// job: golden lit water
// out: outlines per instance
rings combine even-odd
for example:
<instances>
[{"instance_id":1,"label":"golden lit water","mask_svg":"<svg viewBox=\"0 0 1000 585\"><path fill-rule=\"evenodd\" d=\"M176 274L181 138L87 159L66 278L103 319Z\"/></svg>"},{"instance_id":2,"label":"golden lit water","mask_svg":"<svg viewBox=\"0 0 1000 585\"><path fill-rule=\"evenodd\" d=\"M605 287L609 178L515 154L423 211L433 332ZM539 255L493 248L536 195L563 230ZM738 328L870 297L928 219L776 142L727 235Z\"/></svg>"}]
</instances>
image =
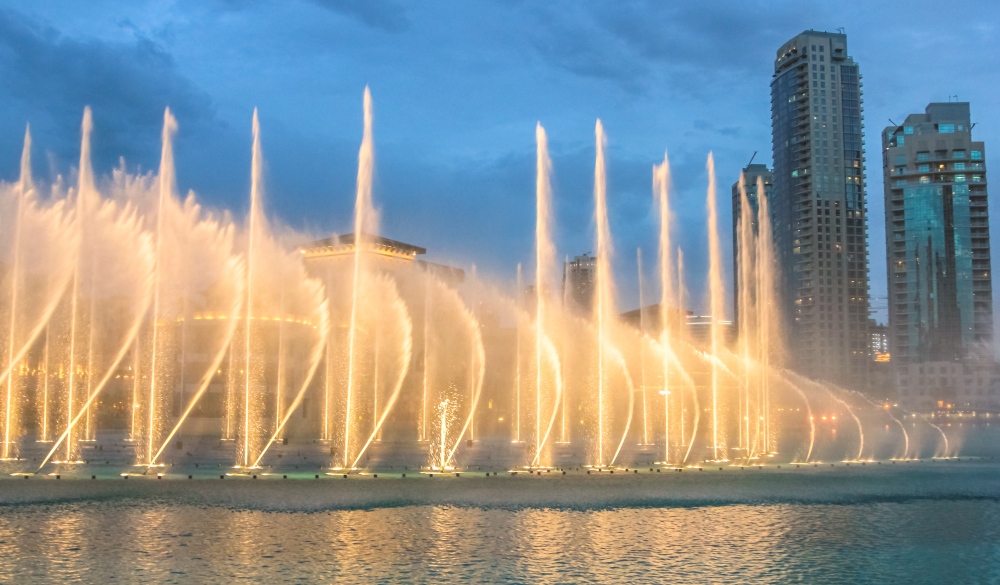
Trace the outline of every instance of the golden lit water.
<instances>
[{"instance_id":1,"label":"golden lit water","mask_svg":"<svg viewBox=\"0 0 1000 585\"><path fill-rule=\"evenodd\" d=\"M743 506L701 509L570 512L547 510L508 511L448 508L412 508L305 515L175 507L161 509L95 504L86 508L62 506L63 518L35 523L36 510L22 510L0 519L7 534L20 533L2 542L4 574L18 573L27 580L61 580L157 582L292 580L352 582L428 582L621 583L625 582L722 583L752 582L867 583L942 582L937 577L970 583L985 575L997 576L996 542L1000 505L970 502L877 505L861 509L849 507ZM950 520L944 533L927 529L933 519ZM875 538L884 546L873 550L863 544ZM913 518L918 512L928 520Z\"/></svg>"},{"instance_id":2,"label":"golden lit water","mask_svg":"<svg viewBox=\"0 0 1000 585\"><path fill-rule=\"evenodd\" d=\"M0 574L24 582L78 580L90 582L181 582L290 581L356 583L950 583L992 582L1000 577L1000 496L996 464L960 463L918 468L817 472L812 475L765 472L737 479L736 474L468 479L241 481L33 481L35 504L11 504L23 483L5 479L0 512ZM75 493L72 502L58 496Z\"/></svg>"}]
</instances>

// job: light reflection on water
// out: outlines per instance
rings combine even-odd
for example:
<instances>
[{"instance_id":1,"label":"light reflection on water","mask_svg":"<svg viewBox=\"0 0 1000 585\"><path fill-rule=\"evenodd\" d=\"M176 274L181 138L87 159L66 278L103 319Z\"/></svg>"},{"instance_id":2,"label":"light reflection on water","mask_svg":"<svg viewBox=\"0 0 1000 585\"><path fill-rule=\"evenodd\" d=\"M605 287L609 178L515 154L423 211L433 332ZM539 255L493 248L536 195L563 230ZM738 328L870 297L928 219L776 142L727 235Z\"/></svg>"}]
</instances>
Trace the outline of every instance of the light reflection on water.
<instances>
[{"instance_id":1,"label":"light reflection on water","mask_svg":"<svg viewBox=\"0 0 1000 585\"><path fill-rule=\"evenodd\" d=\"M6 508L0 516L0 575L22 581L59 580L189 582L271 581L412 582L619 583L665 581L673 583L843 583L987 582L1000 579L1000 502L989 500L921 500L908 502L849 505L736 505L696 508L654 508L578 511L539 509L509 510L427 506L315 513L242 511L171 504L95 502Z\"/></svg>"}]
</instances>

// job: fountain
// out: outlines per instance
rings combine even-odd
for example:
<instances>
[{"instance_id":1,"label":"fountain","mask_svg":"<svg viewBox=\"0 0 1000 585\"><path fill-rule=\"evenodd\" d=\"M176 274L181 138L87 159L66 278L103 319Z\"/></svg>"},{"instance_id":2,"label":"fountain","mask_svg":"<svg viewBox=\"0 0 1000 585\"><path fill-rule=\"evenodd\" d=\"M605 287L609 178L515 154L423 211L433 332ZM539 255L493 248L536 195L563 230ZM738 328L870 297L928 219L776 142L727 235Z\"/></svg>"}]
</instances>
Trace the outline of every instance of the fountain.
<instances>
[{"instance_id":1,"label":"fountain","mask_svg":"<svg viewBox=\"0 0 1000 585\"><path fill-rule=\"evenodd\" d=\"M713 156L707 159L708 335L700 339L687 325L684 253L675 243L669 157L652 166L652 194L658 226L654 278L645 278L642 250L637 250L640 302L637 324L627 323L617 308L604 127L595 123L594 211L596 253L557 281L552 175L546 130L536 124L534 271L517 268L515 292L476 273L416 259L423 249L382 237L373 195L374 147L372 93L365 88L352 232L320 240L292 229L276 229L266 213L260 119L253 112L250 209L242 221L203 209L194 193L179 194L172 148L179 123L165 110L157 174L130 174L123 165L107 177L96 177L89 162L93 115L84 111L79 165L73 187L38 184L31 175L31 134L26 131L19 179L0 185L0 416L0 458L17 467L31 453L39 470L79 463L112 444L142 470L204 460L235 467L237 475L316 465L339 475L398 465L422 466L435 474L473 466L538 472L573 465L609 472L636 464L682 469L709 461L734 465L955 456L956 431L867 396L795 374L784 366L771 212L763 184L739 184L736 251L743 269L732 282L738 293L739 329L733 341L723 331L725 293ZM645 301L658 283L657 306Z\"/></svg>"}]
</instances>

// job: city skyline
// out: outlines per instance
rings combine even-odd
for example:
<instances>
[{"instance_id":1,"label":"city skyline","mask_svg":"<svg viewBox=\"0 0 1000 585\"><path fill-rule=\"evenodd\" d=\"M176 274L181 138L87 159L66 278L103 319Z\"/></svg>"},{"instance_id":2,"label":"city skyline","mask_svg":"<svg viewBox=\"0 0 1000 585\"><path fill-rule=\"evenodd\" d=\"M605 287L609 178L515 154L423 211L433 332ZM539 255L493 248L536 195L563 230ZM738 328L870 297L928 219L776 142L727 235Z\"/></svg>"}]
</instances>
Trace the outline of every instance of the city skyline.
<instances>
[{"instance_id":1,"label":"city skyline","mask_svg":"<svg viewBox=\"0 0 1000 585\"><path fill-rule=\"evenodd\" d=\"M958 64L951 89L943 90L912 72L950 53L932 50L951 42L950 52L992 41L990 13L971 29L920 21L933 4L917 5L900 17L910 21L913 38L932 25L946 32L930 41L925 59L899 59L884 47L874 23L892 7L839 12L830 4L806 10L784 5L754 15L657 7L654 20L676 28L676 45L659 40L648 27L630 27L648 6L636 5L605 22L593 8L527 10L512 34L527 41L530 66L516 69L509 55L461 63L467 75L438 73L417 87L397 71L385 74L385 63L399 63L419 21L424 39L443 33L443 22L426 28L426 14L416 9L378 12L305 2L292 8L316 16L316 28L342 31L345 40L302 57L301 68L274 69L288 54L242 54L238 63L207 50L206 25L215 24L213 40L236 43L262 13L247 14L221 2L179 19L187 9L148 5L113 17L82 14L53 3L29 13L5 10L1 18L9 51L54 64L41 75L6 60L0 66L15 83L0 99L6 107L0 126L11 139L0 144L0 177L14 181L23 123L32 122L39 175L68 171L74 162L81 106L90 101L95 111L95 151L98 174L108 173L122 154L129 167L153 168L160 99L173 102L179 120L178 165L181 189L194 188L209 205L245 210L249 159L249 112L255 103L261 110L269 208L285 221L319 236L348 231L361 86L371 83L380 117L375 129L378 181L376 191L386 236L425 244L437 259L466 267L476 261L484 274L512 275L518 262L531 263L524 233L532 215L531 128L540 118L551 134L559 257L591 250L592 118L602 117L609 131L609 198L620 273L622 311L638 303L633 262L637 244L651 257L655 231L649 184L651 165L667 149L671 154L681 244L685 249L692 306L703 306L705 155L714 150L721 185L730 185L755 150L758 162L770 164L767 86L774 48L803 29L831 30L844 25L865 78L866 117L871 124L955 95L972 102L987 142L998 115L985 106L992 77L964 78ZM872 297L885 297L880 201L870 201ZM476 68L503 71L510 88L535 86L546 99L508 100L513 93L477 91ZM588 67L558 42L571 39L617 47ZM455 59L470 44L483 47L510 40L488 35L475 39L460 35L438 50ZM697 73L695 66L720 67L746 91L730 97L719 91L721 80ZM261 67L260 83L221 90L218 82ZM329 98L296 103L296 88L326 89ZM332 59L339 65L320 80L303 72ZM256 32L262 40L288 37L280 17L273 28ZM28 103L46 83L60 95ZM505 9L488 4L479 15L512 17ZM726 37L753 43L749 51L718 42ZM145 92L157 90L132 102L112 94ZM100 57L89 65L73 59L75 52ZM414 59L413 70L429 73L433 66ZM865 139L870 154L879 137L869 130ZM449 221L456 211L474 218L466 222ZM517 242L500 254L496 242ZM628 108L610 106L630 95ZM301 123L321 111L320 122ZM728 239L722 234L726 256L731 259ZM401 96L418 88L413 101Z\"/></svg>"}]
</instances>

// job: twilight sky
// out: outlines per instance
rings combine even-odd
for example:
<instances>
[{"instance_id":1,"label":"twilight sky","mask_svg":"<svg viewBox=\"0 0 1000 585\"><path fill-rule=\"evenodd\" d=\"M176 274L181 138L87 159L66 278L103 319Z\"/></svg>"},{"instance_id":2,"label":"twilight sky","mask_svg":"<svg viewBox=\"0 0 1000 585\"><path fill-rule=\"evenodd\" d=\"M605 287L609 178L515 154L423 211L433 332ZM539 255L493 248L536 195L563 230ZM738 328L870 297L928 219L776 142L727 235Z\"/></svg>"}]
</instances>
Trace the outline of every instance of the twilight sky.
<instances>
[{"instance_id":1,"label":"twilight sky","mask_svg":"<svg viewBox=\"0 0 1000 585\"><path fill-rule=\"evenodd\" d=\"M987 141L987 166L1000 168L990 144L1000 144L999 3L962 1L835 2L645 2L289 0L277 3L248 0L137 0L129 2L53 0L44 3L0 2L0 179L16 180L24 124L32 124L36 178L70 175L78 157L79 124L84 105L93 106L95 168L107 174L123 156L129 170L156 169L163 107L169 105L181 124L176 146L179 185L211 206L245 214L249 195L251 110L260 108L269 213L290 225L317 235L349 231L362 121L362 91L369 83L375 103L376 203L382 210L382 234L429 248L428 259L467 267L475 262L483 273L512 280L518 262L532 264L534 208L534 126L539 120L548 131L553 161L558 255L571 256L592 250L594 122L600 116L609 136L609 200L622 310L638 306L635 249L642 246L649 267L657 249L650 171L668 149L672 163L677 236L685 251L694 308L701 308L706 269L705 157L714 150L718 174L723 244L731 267L729 188L751 156L770 165L770 82L776 48L804 29L847 31L849 54L859 62L864 80L872 295L875 308L885 307L885 271L879 131L889 122L955 95L972 104L975 138Z\"/></svg>"}]
</instances>

